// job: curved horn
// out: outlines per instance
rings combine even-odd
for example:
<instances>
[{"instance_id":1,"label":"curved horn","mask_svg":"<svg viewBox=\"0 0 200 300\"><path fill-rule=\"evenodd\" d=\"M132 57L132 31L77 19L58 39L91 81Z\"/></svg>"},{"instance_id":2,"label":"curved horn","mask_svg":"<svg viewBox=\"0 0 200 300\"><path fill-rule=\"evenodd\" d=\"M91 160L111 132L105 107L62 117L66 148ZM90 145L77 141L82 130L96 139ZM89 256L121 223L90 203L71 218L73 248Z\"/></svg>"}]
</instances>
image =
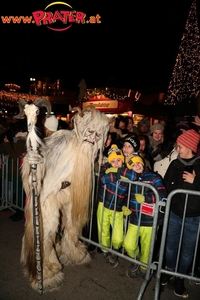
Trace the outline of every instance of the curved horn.
<instances>
[{"instance_id":1,"label":"curved horn","mask_svg":"<svg viewBox=\"0 0 200 300\"><path fill-rule=\"evenodd\" d=\"M24 99L20 99L18 102L19 110L19 114L15 116L14 117L14 118L19 119L24 119L25 117L24 107L27 103L28 102Z\"/></svg>"},{"instance_id":2,"label":"curved horn","mask_svg":"<svg viewBox=\"0 0 200 300\"><path fill-rule=\"evenodd\" d=\"M42 106L46 107L47 111L47 118L50 117L51 112L52 108L51 103L50 101L44 98L40 98L36 99L33 103L35 105L39 107L43 107Z\"/></svg>"},{"instance_id":3,"label":"curved horn","mask_svg":"<svg viewBox=\"0 0 200 300\"><path fill-rule=\"evenodd\" d=\"M78 111L79 116L83 117L83 113L80 108L81 107L75 107L74 106L73 111Z\"/></svg>"},{"instance_id":4,"label":"curved horn","mask_svg":"<svg viewBox=\"0 0 200 300\"><path fill-rule=\"evenodd\" d=\"M96 111L95 107L93 107L95 106L91 104L87 106L83 111L83 112L86 111L91 112L91 114L93 117Z\"/></svg>"}]
</instances>

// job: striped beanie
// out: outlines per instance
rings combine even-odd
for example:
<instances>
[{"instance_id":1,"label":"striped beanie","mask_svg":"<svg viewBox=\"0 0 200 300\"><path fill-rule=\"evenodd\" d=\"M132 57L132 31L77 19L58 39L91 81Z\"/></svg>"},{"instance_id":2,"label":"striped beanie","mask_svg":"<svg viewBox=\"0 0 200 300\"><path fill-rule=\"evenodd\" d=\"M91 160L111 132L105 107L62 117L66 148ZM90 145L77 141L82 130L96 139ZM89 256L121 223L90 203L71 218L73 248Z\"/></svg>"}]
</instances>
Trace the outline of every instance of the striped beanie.
<instances>
[{"instance_id":1,"label":"striped beanie","mask_svg":"<svg viewBox=\"0 0 200 300\"><path fill-rule=\"evenodd\" d=\"M179 143L184 146L190 149L194 152L197 153L197 148L200 140L200 136L194 129L190 129L183 133L184 134L179 135L176 141L178 143Z\"/></svg>"}]
</instances>

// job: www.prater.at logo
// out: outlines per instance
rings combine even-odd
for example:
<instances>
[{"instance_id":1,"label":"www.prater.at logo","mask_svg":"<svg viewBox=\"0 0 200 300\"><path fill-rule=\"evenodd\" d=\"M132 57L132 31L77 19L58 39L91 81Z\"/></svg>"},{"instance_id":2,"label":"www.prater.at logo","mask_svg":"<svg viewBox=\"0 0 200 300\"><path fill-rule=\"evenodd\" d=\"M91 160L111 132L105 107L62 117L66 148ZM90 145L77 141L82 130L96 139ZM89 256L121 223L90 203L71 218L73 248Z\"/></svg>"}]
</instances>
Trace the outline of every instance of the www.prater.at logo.
<instances>
[{"instance_id":1,"label":"www.prater.at logo","mask_svg":"<svg viewBox=\"0 0 200 300\"><path fill-rule=\"evenodd\" d=\"M64 2L55 2L51 3L44 8L44 10L39 10L32 12L32 16L1 16L2 24L34 24L37 26L44 26L51 30L56 31L65 31L69 29L74 25L81 24L81 25L86 24L101 24L101 18L99 14L87 17L86 13L81 11L74 10L70 4Z\"/></svg>"}]
</instances>

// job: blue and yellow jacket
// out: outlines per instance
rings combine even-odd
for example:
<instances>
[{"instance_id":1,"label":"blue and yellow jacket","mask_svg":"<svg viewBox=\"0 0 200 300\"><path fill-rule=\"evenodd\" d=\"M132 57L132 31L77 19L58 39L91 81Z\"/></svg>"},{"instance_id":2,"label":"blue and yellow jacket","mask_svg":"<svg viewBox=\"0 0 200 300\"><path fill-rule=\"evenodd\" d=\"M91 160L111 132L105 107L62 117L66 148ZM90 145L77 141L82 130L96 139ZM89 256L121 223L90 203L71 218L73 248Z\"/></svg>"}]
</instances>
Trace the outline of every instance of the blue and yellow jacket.
<instances>
[{"instance_id":1,"label":"blue and yellow jacket","mask_svg":"<svg viewBox=\"0 0 200 300\"><path fill-rule=\"evenodd\" d=\"M145 198L144 204L145 203L152 204L156 204L156 199L154 191L150 188L146 186L134 185L132 183L131 192L129 205L129 209L133 212L129 215L130 224L131 223L135 225L146 226L152 226L153 224L153 216L146 214L142 213L141 215L140 224L139 221L141 205L143 204L138 203L135 197L135 194L143 194ZM149 184L157 190L159 196L159 200L162 201L163 198L167 197L167 193L161 176L158 174L152 171L147 167L145 167L143 173L139 174L138 182L139 181L143 183ZM161 225L163 221L163 215L165 214L159 213L158 220L158 225Z\"/></svg>"},{"instance_id":2,"label":"blue and yellow jacket","mask_svg":"<svg viewBox=\"0 0 200 300\"><path fill-rule=\"evenodd\" d=\"M125 167L119 168L118 167L117 172L111 172L107 174L106 175L106 170L111 167L112 167L109 163L105 163L107 164L102 165L100 171L100 186L98 196L98 201L103 202L104 199L104 207L105 207L111 210L114 210L116 206L116 210L117 211L122 211L122 206L123 204L126 200L128 192L128 185L125 181L121 180L121 176L125 177L132 181L134 181L138 179L138 174L133 171ZM116 200L116 205L115 204L115 198ZM118 181L118 185L117 187L117 183ZM104 188L105 186L105 190L104 192Z\"/></svg>"}]
</instances>

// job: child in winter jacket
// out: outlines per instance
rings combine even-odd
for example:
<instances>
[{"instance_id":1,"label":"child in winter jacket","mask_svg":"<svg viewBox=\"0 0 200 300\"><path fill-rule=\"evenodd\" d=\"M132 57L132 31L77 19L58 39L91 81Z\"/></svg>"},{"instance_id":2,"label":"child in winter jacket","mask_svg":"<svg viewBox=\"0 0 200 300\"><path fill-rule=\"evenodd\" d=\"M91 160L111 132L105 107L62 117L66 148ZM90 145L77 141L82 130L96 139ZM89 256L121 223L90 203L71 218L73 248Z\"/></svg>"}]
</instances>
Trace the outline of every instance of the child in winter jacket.
<instances>
[{"instance_id":1,"label":"child in winter jacket","mask_svg":"<svg viewBox=\"0 0 200 300\"><path fill-rule=\"evenodd\" d=\"M124 239L123 245L128 255L132 258L136 258L139 254L140 258L140 261L145 264L148 264L149 254L150 250L152 233L153 229L153 218L156 200L154 191L150 187L146 187L139 185L132 184L129 205L129 213L124 213L127 215L129 214L129 222L127 231L126 235ZM135 155L131 155L128 159L126 164L128 168L134 171L138 174L138 181L151 185L158 191L159 199L161 202L163 198L167 196L166 190L163 183L162 178L160 175L152 171L147 167L145 167L143 159L139 156ZM127 277L134 278L141 277L145 275L145 268L136 264L131 264L131 268L126 271ZM162 224L163 220L161 212L158 216L158 226ZM123 205L123 209L127 211L127 207ZM139 248L138 240L140 237L140 246Z\"/></svg>"},{"instance_id":2,"label":"child in winter jacket","mask_svg":"<svg viewBox=\"0 0 200 300\"><path fill-rule=\"evenodd\" d=\"M101 186L98 195L97 222L99 242L102 245L108 248L111 246L111 241L114 250L118 251L122 246L124 234L123 227L124 222L124 218L122 210L122 205L124 202L128 192L128 184L121 180L121 176L126 177L131 180L137 180L137 174L131 170L124 166L124 156L121 150L115 145L111 145L111 148L108 154L108 162L101 166L100 173L100 182ZM108 251L103 248L104 255L105 259L109 259L110 264L115 267L119 264L118 260L117 255L111 255ZM112 229L112 242L111 240L111 227Z\"/></svg>"}]
</instances>

